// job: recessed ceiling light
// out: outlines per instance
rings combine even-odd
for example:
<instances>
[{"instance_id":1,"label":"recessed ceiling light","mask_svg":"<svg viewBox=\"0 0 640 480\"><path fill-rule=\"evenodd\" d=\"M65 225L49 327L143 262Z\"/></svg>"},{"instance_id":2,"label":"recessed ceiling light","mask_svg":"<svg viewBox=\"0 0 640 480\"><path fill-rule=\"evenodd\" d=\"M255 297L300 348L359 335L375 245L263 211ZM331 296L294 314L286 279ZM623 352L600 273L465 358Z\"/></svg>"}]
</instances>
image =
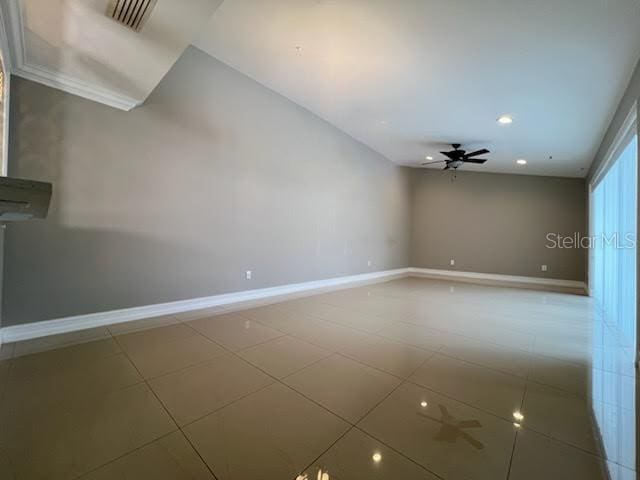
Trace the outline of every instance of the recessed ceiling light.
<instances>
[{"instance_id":1,"label":"recessed ceiling light","mask_svg":"<svg viewBox=\"0 0 640 480\"><path fill-rule=\"evenodd\" d=\"M372 457L373 461L377 463L381 461L382 457L381 454L376 452L377 453L374 453Z\"/></svg>"},{"instance_id":2,"label":"recessed ceiling light","mask_svg":"<svg viewBox=\"0 0 640 480\"><path fill-rule=\"evenodd\" d=\"M509 115L502 115L497 120L499 124L504 125L508 125L513 123L513 117L512 117Z\"/></svg>"},{"instance_id":3,"label":"recessed ceiling light","mask_svg":"<svg viewBox=\"0 0 640 480\"><path fill-rule=\"evenodd\" d=\"M421 407L425 408L429 405L428 404L426 401L422 401L420 405L421 405Z\"/></svg>"},{"instance_id":4,"label":"recessed ceiling light","mask_svg":"<svg viewBox=\"0 0 640 480\"><path fill-rule=\"evenodd\" d=\"M524 415L521 412L517 411L513 413L514 420L515 419L519 424L524 419Z\"/></svg>"},{"instance_id":5,"label":"recessed ceiling light","mask_svg":"<svg viewBox=\"0 0 640 480\"><path fill-rule=\"evenodd\" d=\"M523 159L519 159L515 162L520 165L525 165L527 164L527 160Z\"/></svg>"},{"instance_id":6,"label":"recessed ceiling light","mask_svg":"<svg viewBox=\"0 0 640 480\"><path fill-rule=\"evenodd\" d=\"M426 160L430 161L434 159L433 158L432 156L426 156Z\"/></svg>"}]
</instances>

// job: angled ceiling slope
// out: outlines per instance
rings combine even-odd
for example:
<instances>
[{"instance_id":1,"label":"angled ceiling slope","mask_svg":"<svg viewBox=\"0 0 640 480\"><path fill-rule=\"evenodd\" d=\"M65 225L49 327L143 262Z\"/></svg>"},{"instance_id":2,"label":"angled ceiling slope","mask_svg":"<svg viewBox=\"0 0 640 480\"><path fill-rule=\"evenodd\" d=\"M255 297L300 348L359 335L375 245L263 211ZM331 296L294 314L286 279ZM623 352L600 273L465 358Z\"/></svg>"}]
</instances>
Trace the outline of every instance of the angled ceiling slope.
<instances>
[{"instance_id":1,"label":"angled ceiling slope","mask_svg":"<svg viewBox=\"0 0 640 480\"><path fill-rule=\"evenodd\" d=\"M490 148L489 162L481 166L465 165L464 170L576 177L585 176L640 55L640 0L496 0L489 2L474 0L228 0L221 5L194 44L202 50L306 108L400 165L417 166L428 156L441 159L440 150L451 150L450 143L461 143L469 150ZM513 115L514 124L502 128L496 121L501 114ZM515 162L519 159L527 159L526 167Z\"/></svg>"},{"instance_id":2,"label":"angled ceiling slope","mask_svg":"<svg viewBox=\"0 0 640 480\"><path fill-rule=\"evenodd\" d=\"M222 2L222 0L203 0L157 1L142 29L137 32L115 21L106 14L113 5L112 0L0 0L0 13L6 34L9 70L16 75L123 110L130 110L144 101Z\"/></svg>"},{"instance_id":3,"label":"angled ceiling slope","mask_svg":"<svg viewBox=\"0 0 640 480\"><path fill-rule=\"evenodd\" d=\"M488 147L492 153L484 166L465 165L465 170L577 177L585 176L640 54L640 2L636 0L580 0L555 0L478 2L474 0L266 0L158 0L142 30L138 33L110 19L106 12L113 0L0 0L1 41L10 73L127 111L143 102L190 43L304 107L400 165L417 166L428 156L440 159L439 151L451 149L447 143L462 143L467 150ZM515 124L503 128L495 122L499 114L513 114ZM527 159L527 166L517 165L516 159Z\"/></svg>"}]
</instances>

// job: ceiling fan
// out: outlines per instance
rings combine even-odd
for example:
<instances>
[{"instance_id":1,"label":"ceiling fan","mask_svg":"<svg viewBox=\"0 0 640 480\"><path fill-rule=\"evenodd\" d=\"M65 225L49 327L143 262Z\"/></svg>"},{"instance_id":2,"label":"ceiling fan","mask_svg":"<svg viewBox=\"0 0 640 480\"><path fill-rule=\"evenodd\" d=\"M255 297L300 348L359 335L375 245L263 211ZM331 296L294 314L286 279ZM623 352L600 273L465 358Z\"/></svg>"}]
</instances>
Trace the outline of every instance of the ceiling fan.
<instances>
[{"instance_id":1,"label":"ceiling fan","mask_svg":"<svg viewBox=\"0 0 640 480\"><path fill-rule=\"evenodd\" d=\"M454 151L444 152L439 152L448 158L443 160L430 161L422 164L423 165L427 165L441 163L446 163L444 170L453 169L457 169L465 163L484 164L488 159L482 159L472 158L490 153L488 149L483 149L468 153L464 150L460 150L461 144L452 144Z\"/></svg>"}]
</instances>

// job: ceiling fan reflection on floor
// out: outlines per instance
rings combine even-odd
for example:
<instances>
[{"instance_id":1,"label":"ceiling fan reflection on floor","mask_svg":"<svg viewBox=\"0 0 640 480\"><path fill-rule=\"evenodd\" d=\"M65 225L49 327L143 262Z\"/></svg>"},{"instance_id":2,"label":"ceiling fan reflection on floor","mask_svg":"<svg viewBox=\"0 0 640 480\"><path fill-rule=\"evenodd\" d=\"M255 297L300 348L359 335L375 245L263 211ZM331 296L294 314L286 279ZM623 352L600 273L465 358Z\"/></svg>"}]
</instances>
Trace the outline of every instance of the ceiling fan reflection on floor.
<instances>
[{"instance_id":1,"label":"ceiling fan reflection on floor","mask_svg":"<svg viewBox=\"0 0 640 480\"><path fill-rule=\"evenodd\" d=\"M421 164L424 165L422 166L440 163L447 163L443 170L456 169L465 163L480 164L484 164L488 159L482 159L472 158L490 153L488 149L483 149L468 153L464 150L460 150L461 144L451 144L454 150L447 152L439 152L447 157L447 159L426 162Z\"/></svg>"}]
</instances>

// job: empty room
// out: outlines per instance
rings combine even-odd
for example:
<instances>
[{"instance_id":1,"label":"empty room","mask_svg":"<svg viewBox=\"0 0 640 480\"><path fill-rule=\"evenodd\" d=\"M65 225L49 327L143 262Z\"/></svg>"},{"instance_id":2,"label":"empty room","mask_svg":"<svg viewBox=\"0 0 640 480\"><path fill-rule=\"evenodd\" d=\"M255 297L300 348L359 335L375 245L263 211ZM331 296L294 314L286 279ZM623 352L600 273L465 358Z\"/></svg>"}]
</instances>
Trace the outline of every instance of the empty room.
<instances>
[{"instance_id":1,"label":"empty room","mask_svg":"<svg viewBox=\"0 0 640 480\"><path fill-rule=\"evenodd\" d=\"M0 0L0 480L636 480L638 468L638 257L637 253L640 72L640 1L625 0Z\"/></svg>"}]
</instances>

